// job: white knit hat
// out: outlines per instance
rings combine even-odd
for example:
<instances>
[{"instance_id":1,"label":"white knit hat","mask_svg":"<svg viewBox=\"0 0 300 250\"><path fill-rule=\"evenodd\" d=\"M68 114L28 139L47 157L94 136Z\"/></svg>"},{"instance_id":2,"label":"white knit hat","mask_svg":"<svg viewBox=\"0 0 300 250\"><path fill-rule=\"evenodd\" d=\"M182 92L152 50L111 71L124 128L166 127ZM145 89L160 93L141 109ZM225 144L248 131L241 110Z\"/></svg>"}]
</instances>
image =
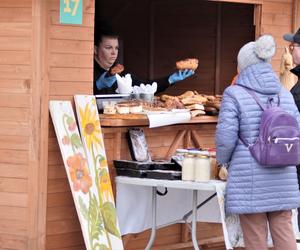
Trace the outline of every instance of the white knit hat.
<instances>
[{"instance_id":1,"label":"white knit hat","mask_svg":"<svg viewBox=\"0 0 300 250\"><path fill-rule=\"evenodd\" d=\"M245 44L240 50L237 57L239 70L242 70L251 65L264 62L270 62L271 58L275 55L276 50L276 46L274 38L270 35L264 35L260 37L256 40L256 41Z\"/></svg>"}]
</instances>

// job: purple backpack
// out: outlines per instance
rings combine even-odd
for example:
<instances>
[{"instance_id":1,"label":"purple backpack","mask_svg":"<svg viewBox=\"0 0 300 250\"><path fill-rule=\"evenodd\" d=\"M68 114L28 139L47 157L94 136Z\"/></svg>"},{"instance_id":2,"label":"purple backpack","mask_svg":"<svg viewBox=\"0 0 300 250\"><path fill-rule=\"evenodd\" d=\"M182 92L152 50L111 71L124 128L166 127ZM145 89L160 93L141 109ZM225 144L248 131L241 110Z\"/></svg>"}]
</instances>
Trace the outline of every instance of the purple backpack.
<instances>
[{"instance_id":1,"label":"purple backpack","mask_svg":"<svg viewBox=\"0 0 300 250\"><path fill-rule=\"evenodd\" d=\"M262 105L258 98L252 90L245 89L255 100L262 110L263 110L259 129L259 134L254 144L249 144L239 133L239 137L243 144L248 147L252 155L260 165L267 167L282 167L300 164L300 135L298 122L295 118L280 107L280 98L278 94L278 103L276 107L272 105L273 98L268 98L267 106L265 107Z\"/></svg>"}]
</instances>

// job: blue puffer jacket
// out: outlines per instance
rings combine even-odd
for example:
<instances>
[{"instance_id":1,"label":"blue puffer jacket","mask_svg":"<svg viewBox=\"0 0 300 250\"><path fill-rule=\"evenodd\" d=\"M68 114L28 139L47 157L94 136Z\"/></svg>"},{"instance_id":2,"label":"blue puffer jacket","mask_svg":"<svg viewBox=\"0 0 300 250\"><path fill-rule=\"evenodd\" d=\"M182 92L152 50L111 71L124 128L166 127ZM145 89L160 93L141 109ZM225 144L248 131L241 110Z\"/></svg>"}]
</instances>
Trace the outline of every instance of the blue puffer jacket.
<instances>
[{"instance_id":1,"label":"blue puffer jacket","mask_svg":"<svg viewBox=\"0 0 300 250\"><path fill-rule=\"evenodd\" d=\"M298 188L298 184L296 170L295 166L274 168L265 168L258 164L244 144L239 140L238 135L239 131L249 143L252 143L258 138L260 119L262 111L251 95L245 89L239 86L245 86L256 91L256 94L262 103L267 103L268 97L275 96L280 92L280 106L285 110L297 118L300 125L300 116L291 94L282 87L277 76L273 71L271 65L267 63L259 63L245 68L239 75L236 86L230 86L224 91L216 134L217 159L219 163L224 164L230 162L228 172L229 172L226 190L226 196L225 203L226 213L233 214L241 214L267 212L292 209L300 206L300 193Z\"/></svg>"}]
</instances>

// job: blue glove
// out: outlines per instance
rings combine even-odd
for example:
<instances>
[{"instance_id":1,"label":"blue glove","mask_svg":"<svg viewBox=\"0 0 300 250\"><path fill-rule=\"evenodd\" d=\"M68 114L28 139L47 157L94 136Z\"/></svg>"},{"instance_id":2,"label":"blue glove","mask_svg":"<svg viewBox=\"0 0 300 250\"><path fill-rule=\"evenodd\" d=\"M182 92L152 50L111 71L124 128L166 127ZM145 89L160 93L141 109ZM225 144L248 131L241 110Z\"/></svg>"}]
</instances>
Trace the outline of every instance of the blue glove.
<instances>
[{"instance_id":1,"label":"blue glove","mask_svg":"<svg viewBox=\"0 0 300 250\"><path fill-rule=\"evenodd\" d=\"M172 84L178 81L184 80L186 78L192 76L195 72L192 70L186 69L184 70L180 70L176 72L169 76L168 80L170 84Z\"/></svg>"},{"instance_id":2,"label":"blue glove","mask_svg":"<svg viewBox=\"0 0 300 250\"><path fill-rule=\"evenodd\" d=\"M100 90L104 88L109 88L116 82L116 78L115 75L111 76L107 76L107 72L104 72L98 79L96 82L96 86L98 90Z\"/></svg>"}]
</instances>

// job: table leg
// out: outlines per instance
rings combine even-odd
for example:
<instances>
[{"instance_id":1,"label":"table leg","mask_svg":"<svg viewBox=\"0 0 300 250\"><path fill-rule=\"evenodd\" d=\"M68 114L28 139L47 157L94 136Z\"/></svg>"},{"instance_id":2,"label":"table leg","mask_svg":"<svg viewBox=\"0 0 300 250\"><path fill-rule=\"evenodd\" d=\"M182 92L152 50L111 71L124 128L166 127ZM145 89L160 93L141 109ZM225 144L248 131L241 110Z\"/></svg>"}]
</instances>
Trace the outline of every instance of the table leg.
<instances>
[{"instance_id":1,"label":"table leg","mask_svg":"<svg viewBox=\"0 0 300 250\"><path fill-rule=\"evenodd\" d=\"M145 249L146 250L150 250L154 242L156 234L156 203L157 199L156 192L157 194L157 189L156 187L152 187L152 224L151 235L147 245Z\"/></svg>"},{"instance_id":2,"label":"table leg","mask_svg":"<svg viewBox=\"0 0 300 250\"><path fill-rule=\"evenodd\" d=\"M193 200L192 221L192 233L191 231L193 245L195 250L199 250L197 239L196 230L197 232L197 190L193 190Z\"/></svg>"}]
</instances>

